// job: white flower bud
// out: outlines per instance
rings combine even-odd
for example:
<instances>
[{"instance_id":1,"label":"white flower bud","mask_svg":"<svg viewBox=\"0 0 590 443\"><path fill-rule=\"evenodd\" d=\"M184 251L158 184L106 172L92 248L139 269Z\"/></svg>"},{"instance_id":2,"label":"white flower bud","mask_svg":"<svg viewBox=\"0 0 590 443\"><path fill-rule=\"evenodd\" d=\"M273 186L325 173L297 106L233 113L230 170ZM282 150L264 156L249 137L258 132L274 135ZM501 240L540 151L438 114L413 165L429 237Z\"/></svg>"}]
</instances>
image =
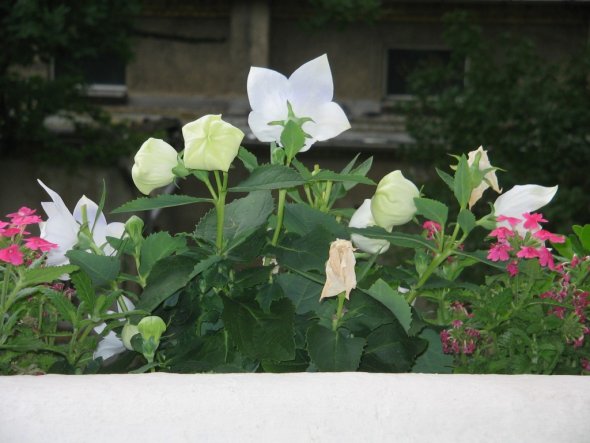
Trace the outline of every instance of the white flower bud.
<instances>
[{"instance_id":1,"label":"white flower bud","mask_svg":"<svg viewBox=\"0 0 590 443\"><path fill-rule=\"evenodd\" d=\"M411 220L414 216L417 210L414 202L414 198L419 197L419 191L415 185L404 177L401 171L397 170L388 174L382 178L378 185L374 195L371 200L371 211L374 219L377 225L391 231L393 226L403 225Z\"/></svg>"},{"instance_id":2,"label":"white flower bud","mask_svg":"<svg viewBox=\"0 0 590 443\"><path fill-rule=\"evenodd\" d=\"M178 164L177 151L167 143L159 139L149 138L141 147L134 158L135 162L132 169L132 177L135 184L139 191L147 195L154 189L168 185L173 181L175 176L172 171Z\"/></svg>"},{"instance_id":3,"label":"white flower bud","mask_svg":"<svg viewBox=\"0 0 590 443\"><path fill-rule=\"evenodd\" d=\"M222 120L220 115L207 115L187 124L182 128L183 136L185 141L184 162L185 166L190 169L205 170L211 171L218 170L227 172L231 164L238 153L241 141L243 140L244 134L240 129Z\"/></svg>"}]
</instances>

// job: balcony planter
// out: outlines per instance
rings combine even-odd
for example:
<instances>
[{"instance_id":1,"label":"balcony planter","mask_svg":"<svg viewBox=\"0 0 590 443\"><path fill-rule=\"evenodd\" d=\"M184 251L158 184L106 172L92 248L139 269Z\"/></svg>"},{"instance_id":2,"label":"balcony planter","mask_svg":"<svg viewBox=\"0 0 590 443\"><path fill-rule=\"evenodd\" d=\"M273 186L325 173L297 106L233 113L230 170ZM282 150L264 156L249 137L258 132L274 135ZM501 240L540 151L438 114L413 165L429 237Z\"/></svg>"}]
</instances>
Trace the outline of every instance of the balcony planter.
<instances>
[{"instance_id":1,"label":"balcony planter","mask_svg":"<svg viewBox=\"0 0 590 443\"><path fill-rule=\"evenodd\" d=\"M530 376L397 374L393 375L360 373L184 375L156 373L139 375L47 376L17 376L0 378L2 401L0 408L0 441L7 442L180 441L319 441L458 442L587 442L590 435L590 378L569 376Z\"/></svg>"}]
</instances>

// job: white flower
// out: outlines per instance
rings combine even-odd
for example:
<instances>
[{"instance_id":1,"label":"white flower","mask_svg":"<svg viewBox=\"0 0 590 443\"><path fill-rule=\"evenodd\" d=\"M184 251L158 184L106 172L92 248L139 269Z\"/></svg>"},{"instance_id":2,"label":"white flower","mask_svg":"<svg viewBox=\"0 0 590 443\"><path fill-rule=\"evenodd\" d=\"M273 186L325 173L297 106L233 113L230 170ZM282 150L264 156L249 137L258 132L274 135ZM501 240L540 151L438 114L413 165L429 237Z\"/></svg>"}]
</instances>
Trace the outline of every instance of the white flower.
<instances>
[{"instance_id":1,"label":"white flower","mask_svg":"<svg viewBox=\"0 0 590 443\"><path fill-rule=\"evenodd\" d=\"M501 193L502 191L499 186L495 171L490 171L484 175L484 180L471 192L469 203L469 208L472 208L475 203L481 198L485 190L491 186L496 192ZM490 162L486 150L481 146L476 150L469 152L468 157L468 165L472 166L478 153L480 157L478 165L480 171L493 167Z\"/></svg>"},{"instance_id":2,"label":"white flower","mask_svg":"<svg viewBox=\"0 0 590 443\"><path fill-rule=\"evenodd\" d=\"M47 253L47 266L57 266L68 264L70 260L64 255L75 246L78 240L78 235L83 219L83 206L91 229L94 222L93 238L96 245L103 248L106 255L114 254L113 248L107 243L106 236L120 238L124 235L124 224L117 222L107 224L105 217L102 213L98 214L98 205L91 200L84 196L78 201L73 213L70 213L60 196L54 191L45 185L42 181L38 180L39 184L44 188L51 198L53 202L41 202L42 206L47 215L47 221L41 225L41 238L59 245Z\"/></svg>"},{"instance_id":3,"label":"white flower","mask_svg":"<svg viewBox=\"0 0 590 443\"><path fill-rule=\"evenodd\" d=\"M154 189L168 185L173 181L175 176L172 170L178 165L177 152L174 148L164 141L159 139L150 138L144 142L134 157L134 164L132 168L132 179L139 191L146 195L150 193Z\"/></svg>"},{"instance_id":4,"label":"white flower","mask_svg":"<svg viewBox=\"0 0 590 443\"><path fill-rule=\"evenodd\" d=\"M350 128L350 124L342 108L333 101L333 81L327 57L325 54L306 63L297 69L288 79L283 75L270 69L254 67L250 69L247 82L247 92L252 111L249 115L248 122L253 133L260 141L267 142L275 141L280 144L280 137L283 127L279 125L269 125L270 122L286 121L288 117L288 110L287 101L291 105L295 116L299 118L312 118L301 127L312 138L307 138L305 146L299 152L307 151L315 141L324 141L337 136L344 131Z\"/></svg>"},{"instance_id":5,"label":"white flower","mask_svg":"<svg viewBox=\"0 0 590 443\"><path fill-rule=\"evenodd\" d=\"M352 234L351 239L355 246L361 250L370 254L383 253L389 249L390 243L385 240L368 238L359 234ZM371 212L371 199L365 199L363 203L356 211L351 218L349 223L349 227L358 228L364 228L377 225Z\"/></svg>"},{"instance_id":6,"label":"white flower","mask_svg":"<svg viewBox=\"0 0 590 443\"><path fill-rule=\"evenodd\" d=\"M98 344L97 348L93 355L94 360L101 356L105 360L115 355L122 353L127 349L121 339L117 336L115 332L111 330L107 335L102 338ZM128 311L136 309L134 305L126 296L121 296L118 301L124 303ZM98 334L102 333L107 324L101 323L94 328L94 331ZM120 304L117 304L117 312L121 312ZM112 311L106 311L110 314L115 313Z\"/></svg>"},{"instance_id":7,"label":"white flower","mask_svg":"<svg viewBox=\"0 0 590 443\"><path fill-rule=\"evenodd\" d=\"M354 249L351 242L347 240L338 239L330 244L329 257L326 263L326 281L320 297L320 301L324 298L337 296L345 291L346 299L349 299L350 293L356 286L356 282Z\"/></svg>"},{"instance_id":8,"label":"white flower","mask_svg":"<svg viewBox=\"0 0 590 443\"><path fill-rule=\"evenodd\" d=\"M497 198L494 204L494 214L497 218L499 216L512 217L522 219L523 213L530 213L535 211L549 203L555 195L559 186L550 187L528 184L530 185L517 185ZM526 232L521 224L516 227L520 234L524 236ZM498 226L509 226L508 222L505 221L498 223Z\"/></svg>"}]
</instances>

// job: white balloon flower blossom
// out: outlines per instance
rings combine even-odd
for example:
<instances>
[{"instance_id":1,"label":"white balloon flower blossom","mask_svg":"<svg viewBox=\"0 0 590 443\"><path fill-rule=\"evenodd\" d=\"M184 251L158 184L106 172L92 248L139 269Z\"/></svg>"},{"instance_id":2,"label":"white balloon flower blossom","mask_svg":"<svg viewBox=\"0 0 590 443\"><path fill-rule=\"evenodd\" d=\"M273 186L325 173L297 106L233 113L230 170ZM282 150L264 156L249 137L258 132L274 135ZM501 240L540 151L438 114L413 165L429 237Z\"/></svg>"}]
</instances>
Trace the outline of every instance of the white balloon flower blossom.
<instances>
[{"instance_id":1,"label":"white balloon flower blossom","mask_svg":"<svg viewBox=\"0 0 590 443\"><path fill-rule=\"evenodd\" d=\"M381 254L387 251L391 244L386 240L369 238L359 234L352 234L351 239L354 245L362 251L372 254ZM355 212L351 218L349 223L349 227L358 228L365 228L377 225L376 224L371 211L371 199L365 199L363 203Z\"/></svg>"},{"instance_id":2,"label":"white balloon flower blossom","mask_svg":"<svg viewBox=\"0 0 590 443\"><path fill-rule=\"evenodd\" d=\"M113 356L122 353L127 349L132 350L124 344L123 340L118 337L115 332L111 330L100 340L94 353L92 358L96 359L102 356L103 361L108 359ZM135 310L135 305L127 297L122 296L117 304L117 312L121 312L120 302L124 303L127 311ZM98 334L102 333L106 326L105 322L94 327L94 331ZM112 311L106 311L110 314L115 313Z\"/></svg>"},{"instance_id":3,"label":"white balloon flower blossom","mask_svg":"<svg viewBox=\"0 0 590 443\"><path fill-rule=\"evenodd\" d=\"M550 187L529 184L527 185L517 185L508 191L499 196L494 203L494 215L498 217L519 219L522 220L523 214L533 212L548 204L553 198L558 190L558 186ZM527 231L521 223L517 223L515 228L523 238ZM504 220L497 223L498 226L509 227L509 221Z\"/></svg>"},{"instance_id":4,"label":"white balloon flower blossom","mask_svg":"<svg viewBox=\"0 0 590 443\"><path fill-rule=\"evenodd\" d=\"M47 253L47 266L58 266L68 264L69 260L65 254L75 246L78 241L78 234L84 219L84 212L92 230L94 243L103 250L106 255L112 255L115 251L107 242L107 237L121 238L124 234L124 224L119 222L107 224L104 214L100 213L96 203L84 196L78 201L73 213L69 211L59 194L48 187L41 180L37 181L51 197L52 202L41 202L42 206L47 215L47 221L41 224L41 233L40 237L59 246Z\"/></svg>"},{"instance_id":5,"label":"white balloon flower blossom","mask_svg":"<svg viewBox=\"0 0 590 443\"><path fill-rule=\"evenodd\" d=\"M327 57L325 54L306 63L300 67L288 78L273 70L256 67L251 67L247 81L247 92L252 111L249 115L248 122L253 134L262 142L276 142L280 145L280 138L283 126L276 123L288 121L289 105L295 116L300 119L311 119L302 124L302 128L309 136L300 152L305 152L317 141L324 141L337 136L344 131L350 128L350 124L342 108L333 101L333 84L331 72Z\"/></svg>"}]
</instances>

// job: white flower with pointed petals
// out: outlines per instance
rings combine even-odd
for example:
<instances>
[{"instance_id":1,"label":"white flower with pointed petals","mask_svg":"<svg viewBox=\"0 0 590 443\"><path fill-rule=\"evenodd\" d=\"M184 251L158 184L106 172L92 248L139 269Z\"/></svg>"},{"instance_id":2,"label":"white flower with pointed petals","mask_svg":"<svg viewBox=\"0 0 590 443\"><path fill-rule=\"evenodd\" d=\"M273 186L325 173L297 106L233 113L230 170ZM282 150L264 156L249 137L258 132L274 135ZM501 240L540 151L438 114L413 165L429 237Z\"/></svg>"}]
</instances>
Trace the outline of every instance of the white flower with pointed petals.
<instances>
[{"instance_id":1,"label":"white flower with pointed petals","mask_svg":"<svg viewBox=\"0 0 590 443\"><path fill-rule=\"evenodd\" d=\"M106 236L120 238L124 235L124 224L119 222L107 223L103 213L97 214L99 209L96 203L84 196L78 202L72 215L60 196L54 191L45 185L42 181L38 180L39 184L44 188L51 198L53 202L41 202L42 206L47 215L47 221L41 225L41 238L59 245L47 253L47 266L58 266L68 264L69 260L65 254L75 246L78 240L78 234L83 221L83 206L90 225L96 220L92 233L95 244L103 249L106 255L112 255L115 251L107 242Z\"/></svg>"},{"instance_id":2,"label":"white flower with pointed petals","mask_svg":"<svg viewBox=\"0 0 590 443\"><path fill-rule=\"evenodd\" d=\"M306 139L306 144L299 152L307 151L315 141L324 141L337 136L344 131L350 128L350 124L342 108L333 101L333 81L327 57L325 54L306 63L300 67L288 78L278 72L265 68L251 67L247 82L247 91L252 111L249 115L248 122L253 133L261 142L270 142L274 141L280 144L280 137L283 127L279 125L269 125L270 122L284 121L288 119L288 110L287 101L291 104L295 116L299 118L309 118L313 120L305 122L301 128L312 137Z\"/></svg>"},{"instance_id":3,"label":"white flower with pointed petals","mask_svg":"<svg viewBox=\"0 0 590 443\"><path fill-rule=\"evenodd\" d=\"M499 216L512 217L522 219L523 214L533 212L548 204L553 198L558 190L558 186L550 187L528 184L530 185L517 185L497 198L494 204L494 214L497 218ZM519 233L524 236L526 231L521 224L515 227ZM505 221L498 223L498 226L509 226L508 222Z\"/></svg>"},{"instance_id":4,"label":"white flower with pointed petals","mask_svg":"<svg viewBox=\"0 0 590 443\"><path fill-rule=\"evenodd\" d=\"M385 240L368 238L359 234L352 234L351 239L354 245L362 251L372 254L381 254L387 251L391 244ZM363 203L356 211L351 218L349 223L349 227L358 228L364 228L377 225L371 212L371 199L365 199Z\"/></svg>"}]
</instances>

